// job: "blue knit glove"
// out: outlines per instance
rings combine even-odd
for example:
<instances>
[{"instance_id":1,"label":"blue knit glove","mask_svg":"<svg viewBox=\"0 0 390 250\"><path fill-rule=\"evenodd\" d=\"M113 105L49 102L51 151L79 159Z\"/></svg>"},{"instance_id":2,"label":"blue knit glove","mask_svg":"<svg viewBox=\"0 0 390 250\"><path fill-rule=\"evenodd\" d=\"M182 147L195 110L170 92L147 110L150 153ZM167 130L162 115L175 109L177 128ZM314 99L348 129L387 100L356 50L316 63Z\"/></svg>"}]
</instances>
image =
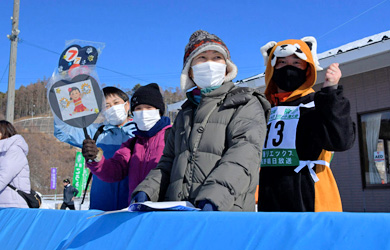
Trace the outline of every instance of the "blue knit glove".
<instances>
[{"instance_id":1,"label":"blue knit glove","mask_svg":"<svg viewBox=\"0 0 390 250\"><path fill-rule=\"evenodd\" d=\"M207 200L203 200L198 203L198 207L202 209L202 211L217 211L217 209L215 205L209 201Z\"/></svg>"},{"instance_id":2,"label":"blue knit glove","mask_svg":"<svg viewBox=\"0 0 390 250\"><path fill-rule=\"evenodd\" d=\"M136 193L132 199L130 203L130 204L148 201L150 200L145 192L141 191L140 191Z\"/></svg>"}]
</instances>

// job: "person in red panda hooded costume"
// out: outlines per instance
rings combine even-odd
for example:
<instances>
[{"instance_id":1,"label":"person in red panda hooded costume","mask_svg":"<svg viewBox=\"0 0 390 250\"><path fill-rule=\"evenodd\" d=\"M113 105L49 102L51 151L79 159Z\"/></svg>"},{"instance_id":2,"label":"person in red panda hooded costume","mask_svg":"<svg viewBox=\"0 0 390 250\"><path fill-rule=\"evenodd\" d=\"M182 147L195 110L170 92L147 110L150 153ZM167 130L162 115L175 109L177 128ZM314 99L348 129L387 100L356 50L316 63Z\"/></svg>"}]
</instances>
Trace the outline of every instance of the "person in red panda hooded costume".
<instances>
[{"instance_id":1,"label":"person in red panda hooded costume","mask_svg":"<svg viewBox=\"0 0 390 250\"><path fill-rule=\"evenodd\" d=\"M342 211L342 205L338 188L330 167L333 151L344 151L352 147L355 139L355 124L351 121L350 110L350 103L343 95L343 88L338 83L341 77L341 72L338 63L332 63L326 71L325 80L321 90L315 93L313 89L317 76L317 70L322 70L317 59L317 43L315 37L306 37L299 40L287 40L279 42L270 42L261 48L266 67L265 76L266 87L265 92L266 97L272 106L270 118L267 125L267 134L264 147L260 175L258 211L267 211L310 212L329 211Z\"/></svg>"}]
</instances>

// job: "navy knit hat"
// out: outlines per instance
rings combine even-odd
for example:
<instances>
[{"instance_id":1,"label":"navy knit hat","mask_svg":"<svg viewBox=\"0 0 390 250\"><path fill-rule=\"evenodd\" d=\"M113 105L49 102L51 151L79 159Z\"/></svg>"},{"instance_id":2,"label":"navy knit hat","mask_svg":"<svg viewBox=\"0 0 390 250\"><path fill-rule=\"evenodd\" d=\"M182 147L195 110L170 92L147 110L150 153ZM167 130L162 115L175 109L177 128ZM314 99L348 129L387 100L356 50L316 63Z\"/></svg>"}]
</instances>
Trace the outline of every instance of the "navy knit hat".
<instances>
[{"instance_id":1,"label":"navy knit hat","mask_svg":"<svg viewBox=\"0 0 390 250\"><path fill-rule=\"evenodd\" d=\"M131 112L132 114L134 110L137 105L144 104L150 105L160 110L160 115L163 116L165 112L165 106L161 92L159 86L155 83L151 83L149 84L141 87L136 90L131 99Z\"/></svg>"}]
</instances>

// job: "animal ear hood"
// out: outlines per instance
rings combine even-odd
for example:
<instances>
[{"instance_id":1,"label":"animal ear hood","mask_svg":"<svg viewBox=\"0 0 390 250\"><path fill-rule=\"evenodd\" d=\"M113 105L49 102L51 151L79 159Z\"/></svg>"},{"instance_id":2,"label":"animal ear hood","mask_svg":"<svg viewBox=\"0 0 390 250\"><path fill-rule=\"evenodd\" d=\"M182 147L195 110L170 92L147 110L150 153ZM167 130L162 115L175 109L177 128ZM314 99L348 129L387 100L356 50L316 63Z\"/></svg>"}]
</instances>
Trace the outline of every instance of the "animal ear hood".
<instances>
[{"instance_id":1,"label":"animal ear hood","mask_svg":"<svg viewBox=\"0 0 390 250\"><path fill-rule=\"evenodd\" d=\"M309 62L307 56L301 49L301 45L298 43L285 43L288 41L294 41L292 40L287 40L278 43L274 41L269 42L260 49L262 55L264 59L264 65L266 66L269 59L270 54L272 53L271 60L271 66L274 67L278 57L285 57L294 54L301 59L305 61ZM320 66L317 55L317 43L315 38L311 36L307 36L299 40L305 42L309 50L313 60L315 66L317 71L323 70ZM275 45L278 45L275 50Z\"/></svg>"},{"instance_id":2,"label":"animal ear hood","mask_svg":"<svg viewBox=\"0 0 390 250\"><path fill-rule=\"evenodd\" d=\"M315 84L317 75L315 71L323 69L319 65L317 54L317 43L314 37L308 36L310 37L305 37L300 40L293 39L282 41L277 43L273 41L269 42L260 49L266 66L265 77L265 82L267 86L265 92L267 99L270 100L270 96L275 93L277 93L277 86L273 83L272 78L275 66L278 58L285 57L292 55L295 55L302 60L306 61L309 65L306 76L306 80L297 90L293 91L289 98L286 100L292 100L291 98L295 99L306 94L309 89L312 93L311 87Z\"/></svg>"},{"instance_id":3,"label":"animal ear hood","mask_svg":"<svg viewBox=\"0 0 390 250\"><path fill-rule=\"evenodd\" d=\"M271 41L269 42L260 49L262 55L264 60L264 65L267 66L267 62L268 62L269 55L272 49L277 43L275 41Z\"/></svg>"},{"instance_id":4,"label":"animal ear hood","mask_svg":"<svg viewBox=\"0 0 390 250\"><path fill-rule=\"evenodd\" d=\"M310 36L300 39L303 41L307 44L311 52L313 60L315 66L317 71L319 71L323 70L322 66L321 68L318 60L317 51L317 42L315 38L311 36Z\"/></svg>"}]
</instances>

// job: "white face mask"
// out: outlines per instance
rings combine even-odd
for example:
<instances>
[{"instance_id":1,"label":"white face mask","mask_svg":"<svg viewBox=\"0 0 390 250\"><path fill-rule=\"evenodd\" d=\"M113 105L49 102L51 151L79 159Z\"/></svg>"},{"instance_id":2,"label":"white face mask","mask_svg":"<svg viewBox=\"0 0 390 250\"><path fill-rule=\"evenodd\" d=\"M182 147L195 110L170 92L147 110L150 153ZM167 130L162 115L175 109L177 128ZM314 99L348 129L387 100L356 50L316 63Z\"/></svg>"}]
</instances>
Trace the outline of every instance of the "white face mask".
<instances>
[{"instance_id":1,"label":"white face mask","mask_svg":"<svg viewBox=\"0 0 390 250\"><path fill-rule=\"evenodd\" d=\"M108 123L116 126L122 124L127 118L128 117L127 112L124 107L127 102L123 103L125 104L120 104L113 106L110 108L106 110L104 115Z\"/></svg>"},{"instance_id":2,"label":"white face mask","mask_svg":"<svg viewBox=\"0 0 390 250\"><path fill-rule=\"evenodd\" d=\"M219 63L213 62L206 62L204 63L198 64L191 67L193 72L193 79L197 86L199 86L201 89L211 87L220 86L224 82L226 71L226 64Z\"/></svg>"},{"instance_id":3,"label":"white face mask","mask_svg":"<svg viewBox=\"0 0 390 250\"><path fill-rule=\"evenodd\" d=\"M156 110L147 110L137 111L133 111L133 120L137 125L138 129L142 131L149 131L161 118L159 111L159 109L154 109Z\"/></svg>"}]
</instances>

